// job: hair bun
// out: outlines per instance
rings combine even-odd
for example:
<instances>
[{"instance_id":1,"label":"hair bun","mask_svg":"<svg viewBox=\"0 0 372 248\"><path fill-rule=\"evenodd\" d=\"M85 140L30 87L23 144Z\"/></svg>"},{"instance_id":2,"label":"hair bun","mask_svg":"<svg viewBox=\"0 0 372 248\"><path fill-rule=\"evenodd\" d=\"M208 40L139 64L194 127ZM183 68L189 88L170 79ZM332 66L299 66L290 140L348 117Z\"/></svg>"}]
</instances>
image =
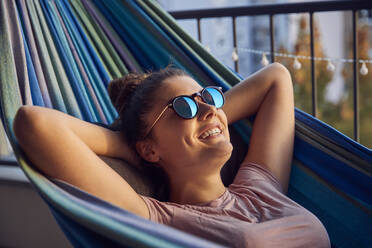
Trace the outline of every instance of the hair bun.
<instances>
[{"instance_id":1,"label":"hair bun","mask_svg":"<svg viewBox=\"0 0 372 248\"><path fill-rule=\"evenodd\" d=\"M116 109L120 116L121 111L128 105L133 94L136 90L137 86L143 82L148 76L150 74L140 73L142 74L134 73L130 73L120 78L115 79L110 82L108 86L108 92L113 105Z\"/></svg>"}]
</instances>

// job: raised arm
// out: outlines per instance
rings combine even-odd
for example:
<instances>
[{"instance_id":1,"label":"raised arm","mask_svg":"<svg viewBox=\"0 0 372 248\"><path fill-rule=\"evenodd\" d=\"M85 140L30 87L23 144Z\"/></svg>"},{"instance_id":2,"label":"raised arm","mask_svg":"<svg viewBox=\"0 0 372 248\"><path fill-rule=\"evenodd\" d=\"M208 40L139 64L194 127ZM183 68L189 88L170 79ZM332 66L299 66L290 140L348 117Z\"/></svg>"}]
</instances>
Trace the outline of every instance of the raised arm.
<instances>
[{"instance_id":1,"label":"raised arm","mask_svg":"<svg viewBox=\"0 0 372 248\"><path fill-rule=\"evenodd\" d=\"M293 151L294 135L294 115L293 88L291 78L287 69L279 63L273 63L252 75L235 86L226 93L226 103L223 108L227 116L229 123L231 123L250 116L256 114L255 120L253 124L252 134L248 152L244 161L258 164L264 167L273 173L282 185L284 191L287 191Z\"/></svg>"},{"instance_id":2,"label":"raised arm","mask_svg":"<svg viewBox=\"0 0 372 248\"><path fill-rule=\"evenodd\" d=\"M119 133L107 129L78 119L56 110L33 106L24 106L19 109L15 117L13 126L15 134L20 145L32 163L46 175L63 180L107 201L143 217L148 218L148 211L146 205L138 194L133 190L131 186L102 160L96 155L101 155L120 158L136 164L137 160L119 134Z\"/></svg>"}]
</instances>

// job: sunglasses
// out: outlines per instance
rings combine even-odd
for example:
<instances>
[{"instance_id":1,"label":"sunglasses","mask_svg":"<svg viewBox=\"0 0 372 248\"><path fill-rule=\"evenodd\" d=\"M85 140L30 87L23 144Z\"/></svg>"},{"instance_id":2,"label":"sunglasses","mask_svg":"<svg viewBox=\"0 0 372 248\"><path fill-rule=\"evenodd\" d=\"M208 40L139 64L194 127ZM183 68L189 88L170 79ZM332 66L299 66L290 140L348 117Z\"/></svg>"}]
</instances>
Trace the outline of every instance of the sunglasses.
<instances>
[{"instance_id":1,"label":"sunglasses","mask_svg":"<svg viewBox=\"0 0 372 248\"><path fill-rule=\"evenodd\" d=\"M224 104L225 100L223 92L221 87L208 86L199 92L194 93L190 96L186 95L181 95L171 99L156 119L150 128L145 136L146 137L148 136L152 129L164 113L168 108L173 108L176 114L182 118L187 119L192 119L197 115L199 110L199 106L197 102L194 98L197 96L201 97L202 101L217 108L221 108Z\"/></svg>"}]
</instances>

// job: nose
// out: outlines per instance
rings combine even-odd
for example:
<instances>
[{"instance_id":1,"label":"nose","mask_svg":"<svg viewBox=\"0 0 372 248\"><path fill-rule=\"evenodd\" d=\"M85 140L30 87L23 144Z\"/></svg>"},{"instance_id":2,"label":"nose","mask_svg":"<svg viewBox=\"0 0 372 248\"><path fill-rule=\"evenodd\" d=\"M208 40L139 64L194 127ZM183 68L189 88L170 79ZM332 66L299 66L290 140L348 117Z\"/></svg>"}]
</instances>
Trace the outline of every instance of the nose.
<instances>
[{"instance_id":1,"label":"nose","mask_svg":"<svg viewBox=\"0 0 372 248\"><path fill-rule=\"evenodd\" d=\"M211 118L217 115L217 108L215 106L208 104L205 103L201 101L198 102L199 107L199 111L198 115L199 115L198 119L201 120L206 120Z\"/></svg>"}]
</instances>

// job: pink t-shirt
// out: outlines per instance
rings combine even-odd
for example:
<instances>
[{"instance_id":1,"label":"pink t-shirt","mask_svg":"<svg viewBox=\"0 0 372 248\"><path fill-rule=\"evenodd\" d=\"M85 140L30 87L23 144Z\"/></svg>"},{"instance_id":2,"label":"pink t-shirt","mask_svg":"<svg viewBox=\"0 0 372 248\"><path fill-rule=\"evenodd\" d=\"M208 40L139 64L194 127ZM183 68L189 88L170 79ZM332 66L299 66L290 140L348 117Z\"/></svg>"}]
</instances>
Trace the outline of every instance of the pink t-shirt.
<instances>
[{"instance_id":1,"label":"pink t-shirt","mask_svg":"<svg viewBox=\"0 0 372 248\"><path fill-rule=\"evenodd\" d=\"M317 217L282 193L281 186L277 180L269 171L255 164L246 163L241 165L239 170L233 182L220 197L207 203L192 205L187 204L183 205L170 202L162 202L149 197L142 197L149 208L150 220L170 226L229 247L330 247L330 241L326 230Z\"/></svg>"}]
</instances>

